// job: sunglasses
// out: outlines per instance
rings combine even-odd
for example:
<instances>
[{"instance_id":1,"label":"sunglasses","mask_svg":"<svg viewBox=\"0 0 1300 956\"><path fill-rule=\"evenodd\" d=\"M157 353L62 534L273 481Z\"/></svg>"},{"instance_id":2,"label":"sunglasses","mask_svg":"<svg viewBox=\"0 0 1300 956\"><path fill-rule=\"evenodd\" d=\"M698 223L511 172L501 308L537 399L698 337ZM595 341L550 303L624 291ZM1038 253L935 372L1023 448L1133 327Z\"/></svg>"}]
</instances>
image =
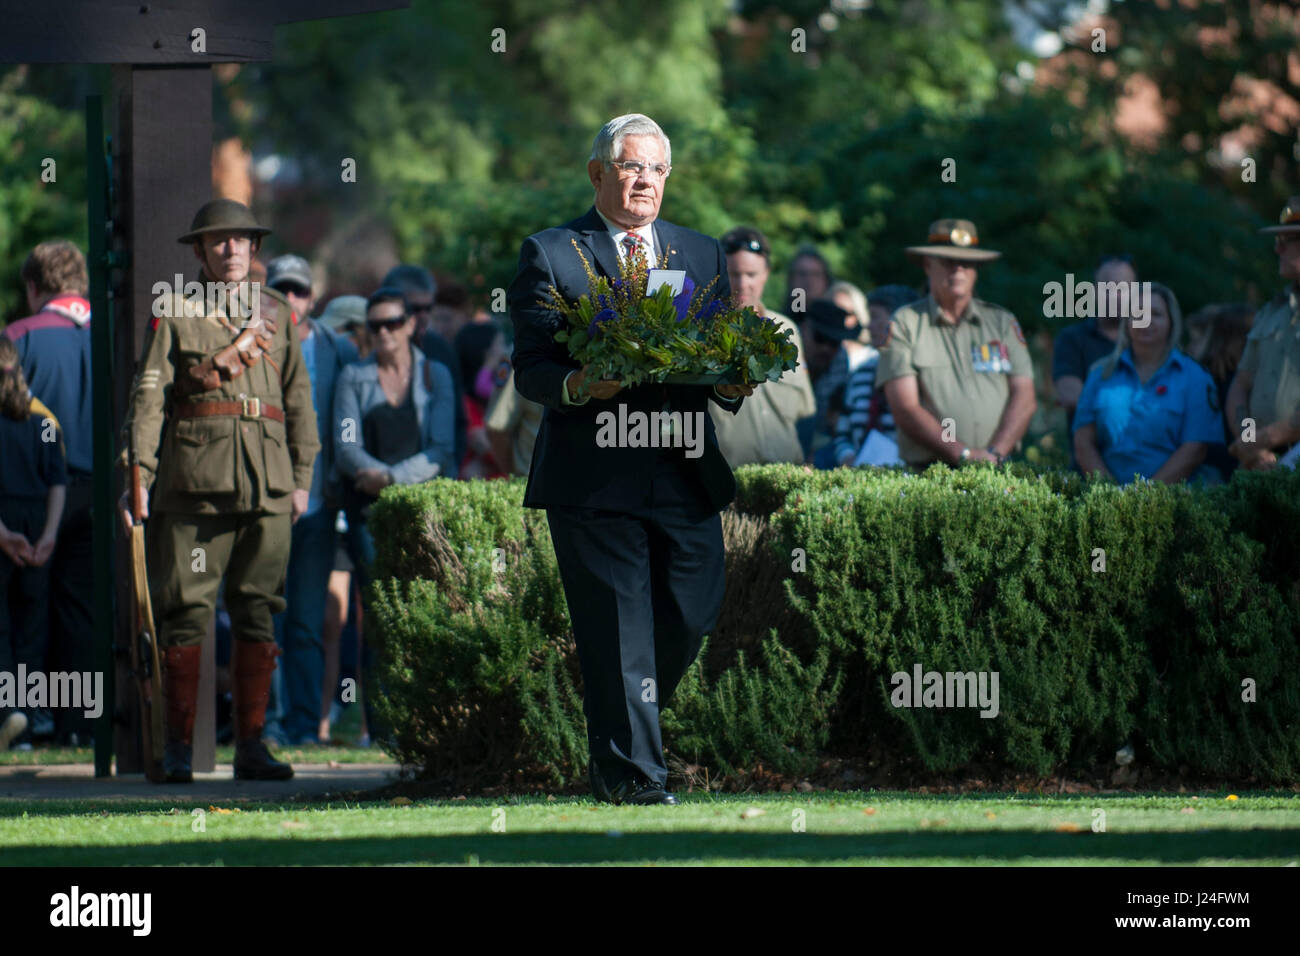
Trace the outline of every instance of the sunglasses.
<instances>
[{"instance_id":1,"label":"sunglasses","mask_svg":"<svg viewBox=\"0 0 1300 956\"><path fill-rule=\"evenodd\" d=\"M296 283L286 283L279 284L273 288L285 295L294 295L300 297L307 297L311 294L311 290Z\"/></svg>"},{"instance_id":2,"label":"sunglasses","mask_svg":"<svg viewBox=\"0 0 1300 956\"><path fill-rule=\"evenodd\" d=\"M731 237L723 242L724 253L729 255L741 251L748 251L766 257L768 252L756 238L744 239L737 237Z\"/></svg>"},{"instance_id":3,"label":"sunglasses","mask_svg":"<svg viewBox=\"0 0 1300 956\"><path fill-rule=\"evenodd\" d=\"M395 332L397 328L406 323L408 317L404 316L402 317L385 320L374 320L368 319L366 325L371 332L377 334L386 329L391 332Z\"/></svg>"}]
</instances>

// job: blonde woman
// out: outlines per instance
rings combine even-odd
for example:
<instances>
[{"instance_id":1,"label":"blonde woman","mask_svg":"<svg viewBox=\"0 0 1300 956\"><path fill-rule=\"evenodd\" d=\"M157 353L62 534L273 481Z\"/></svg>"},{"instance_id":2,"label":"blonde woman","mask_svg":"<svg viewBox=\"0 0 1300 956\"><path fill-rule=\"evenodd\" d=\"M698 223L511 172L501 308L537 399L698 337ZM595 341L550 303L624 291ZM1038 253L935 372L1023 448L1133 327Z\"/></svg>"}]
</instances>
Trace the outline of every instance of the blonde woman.
<instances>
[{"instance_id":1,"label":"blonde woman","mask_svg":"<svg viewBox=\"0 0 1300 956\"><path fill-rule=\"evenodd\" d=\"M1113 477L1123 485L1138 477L1168 483L1182 482L1194 474L1203 462L1210 446L1225 442L1216 388L1210 375L1177 347L1182 335L1182 315L1175 296L1165 285L1150 283L1151 295L1144 315L1132 315L1122 323L1114 352L1091 367L1074 418L1074 450L1081 471Z\"/></svg>"}]
</instances>

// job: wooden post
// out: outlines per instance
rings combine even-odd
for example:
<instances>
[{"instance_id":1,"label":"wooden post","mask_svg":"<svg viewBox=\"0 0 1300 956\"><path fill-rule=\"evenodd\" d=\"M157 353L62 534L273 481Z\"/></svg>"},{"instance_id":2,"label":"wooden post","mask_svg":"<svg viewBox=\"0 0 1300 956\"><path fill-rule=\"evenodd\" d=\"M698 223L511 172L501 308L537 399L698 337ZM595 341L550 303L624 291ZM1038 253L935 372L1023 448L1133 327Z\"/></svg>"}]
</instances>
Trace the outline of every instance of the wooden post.
<instances>
[{"instance_id":1,"label":"wooden post","mask_svg":"<svg viewBox=\"0 0 1300 956\"><path fill-rule=\"evenodd\" d=\"M177 273L191 280L199 266L190 247L175 242L187 230L195 211L211 198L210 166L213 136L211 70L206 66L114 67L114 95L118 105L114 142L118 149L114 165L117 190L119 239L130 253L116 297L115 324L118 369L128 371L115 377L116 399L115 426L119 434L129 400L130 386L152 316L153 284L160 281L172 284ZM210 646L203 654L193 759L196 772L215 769L215 694L209 692L215 687L214 655ZM130 706L131 726L119 726L117 738L118 772L144 772L138 745L138 716L127 660L120 661L117 675L118 701ZM128 581L119 581L118 604L124 613L129 608ZM131 634L130 626L121 626L119 634ZM150 568L151 576L162 570Z\"/></svg>"}]
</instances>

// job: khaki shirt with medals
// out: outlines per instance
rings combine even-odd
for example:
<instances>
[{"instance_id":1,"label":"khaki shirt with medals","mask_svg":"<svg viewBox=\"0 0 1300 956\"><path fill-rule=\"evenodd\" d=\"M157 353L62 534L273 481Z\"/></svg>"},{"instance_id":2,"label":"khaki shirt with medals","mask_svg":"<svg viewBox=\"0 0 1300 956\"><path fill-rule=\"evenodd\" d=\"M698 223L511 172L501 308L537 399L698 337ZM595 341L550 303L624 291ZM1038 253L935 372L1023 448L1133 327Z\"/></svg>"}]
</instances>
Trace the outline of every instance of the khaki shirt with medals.
<instances>
[{"instance_id":1,"label":"khaki shirt with medals","mask_svg":"<svg viewBox=\"0 0 1300 956\"><path fill-rule=\"evenodd\" d=\"M1261 308L1257 314L1243 351L1238 370L1254 373L1249 399L1249 413L1259 428L1284 420L1300 407L1300 294L1294 285Z\"/></svg>"},{"instance_id":2,"label":"khaki shirt with medals","mask_svg":"<svg viewBox=\"0 0 1300 956\"><path fill-rule=\"evenodd\" d=\"M909 375L916 376L920 403L944 426L944 419L952 419L956 442L975 448L986 448L993 437L1009 398L1009 376L1033 376L1033 370L1024 335L1013 314L1005 308L973 298L966 312L955 325L942 321L933 295L896 310L891 320L891 338L881 350L876 382L882 389L886 382ZM930 448L914 440L900 425L898 432L900 455L909 466L921 467L939 458Z\"/></svg>"},{"instance_id":3,"label":"khaki shirt with medals","mask_svg":"<svg viewBox=\"0 0 1300 956\"><path fill-rule=\"evenodd\" d=\"M239 283L239 300L223 301L203 272L198 280L206 285L207 300L170 295L157 298L143 358L133 384L119 464L125 467L133 443L146 490L153 488L150 512L165 511L188 514L291 513L291 491L310 488L315 458L320 447L310 381L289 304L282 295L263 285L258 286L260 315L274 317L273 345L254 365L209 391L187 389L187 370L233 342L246 322L254 322L253 283ZM177 403L238 402L242 414L177 418ZM266 405L283 411L283 423L263 412Z\"/></svg>"}]
</instances>

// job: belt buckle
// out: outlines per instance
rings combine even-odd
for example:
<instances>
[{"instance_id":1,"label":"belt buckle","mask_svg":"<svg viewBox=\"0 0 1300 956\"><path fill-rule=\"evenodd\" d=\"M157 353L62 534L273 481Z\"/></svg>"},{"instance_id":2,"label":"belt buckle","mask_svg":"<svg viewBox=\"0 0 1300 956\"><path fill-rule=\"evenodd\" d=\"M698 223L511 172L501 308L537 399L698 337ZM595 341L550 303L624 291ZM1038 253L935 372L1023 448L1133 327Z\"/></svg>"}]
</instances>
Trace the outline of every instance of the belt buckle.
<instances>
[{"instance_id":1,"label":"belt buckle","mask_svg":"<svg viewBox=\"0 0 1300 956\"><path fill-rule=\"evenodd\" d=\"M255 397L249 398L242 398L242 407L241 418L248 419L257 419L261 417L261 407L260 398Z\"/></svg>"}]
</instances>

